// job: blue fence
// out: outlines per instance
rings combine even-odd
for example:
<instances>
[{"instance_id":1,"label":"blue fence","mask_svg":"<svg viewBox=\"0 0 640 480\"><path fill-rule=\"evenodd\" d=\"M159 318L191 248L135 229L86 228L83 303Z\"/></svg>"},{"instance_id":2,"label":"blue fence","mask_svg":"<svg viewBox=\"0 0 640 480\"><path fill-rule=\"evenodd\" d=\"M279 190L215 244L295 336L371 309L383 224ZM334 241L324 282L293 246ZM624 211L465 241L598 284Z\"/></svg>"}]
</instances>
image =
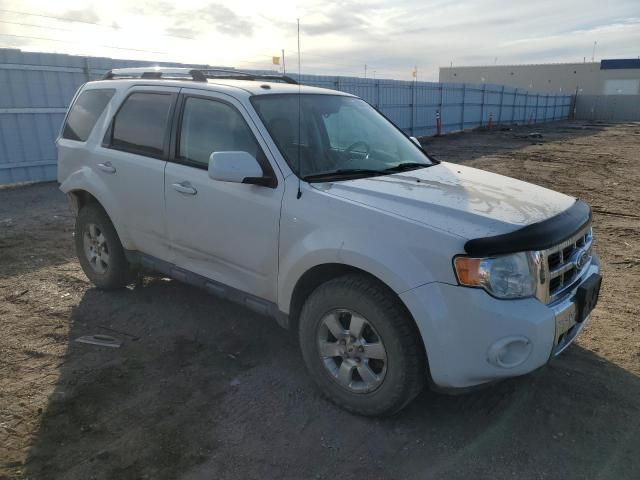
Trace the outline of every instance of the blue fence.
<instances>
[{"instance_id":1,"label":"blue fence","mask_svg":"<svg viewBox=\"0 0 640 480\"><path fill-rule=\"evenodd\" d=\"M508 123L537 123L565 119L569 116L572 97L568 95L539 94L505 86L488 84L465 84L366 79L355 77L335 77L308 75L302 75L301 79L304 84L334 89L351 93L362 98L377 108L407 133L414 136L425 136L437 134L436 118L439 113L441 125L441 133L447 133L489 125L490 120L493 125Z\"/></svg>"},{"instance_id":2,"label":"blue fence","mask_svg":"<svg viewBox=\"0 0 640 480\"><path fill-rule=\"evenodd\" d=\"M32 53L9 49L0 49L0 184L52 180L56 178L56 152L54 143L67 107L77 88L86 81L96 79L112 68L153 65L158 63L56 54ZM441 133L464 130L489 124L514 123L536 123L569 118L571 96L539 94L503 86L418 82L336 76L303 75L299 78L304 84L340 90L358 95L377 108L407 133L416 136L434 135L437 131L436 115L440 115ZM188 65L192 67L212 68L205 65Z\"/></svg>"}]
</instances>

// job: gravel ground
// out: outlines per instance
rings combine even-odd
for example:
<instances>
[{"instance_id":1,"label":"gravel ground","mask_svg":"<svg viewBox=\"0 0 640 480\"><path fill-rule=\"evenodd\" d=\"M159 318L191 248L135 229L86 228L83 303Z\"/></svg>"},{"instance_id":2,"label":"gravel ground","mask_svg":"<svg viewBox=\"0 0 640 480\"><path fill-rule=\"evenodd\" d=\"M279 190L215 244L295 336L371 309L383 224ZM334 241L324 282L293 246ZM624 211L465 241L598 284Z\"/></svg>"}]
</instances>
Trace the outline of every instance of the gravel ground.
<instances>
[{"instance_id":1,"label":"gravel ground","mask_svg":"<svg viewBox=\"0 0 640 480\"><path fill-rule=\"evenodd\" d=\"M367 419L345 413L322 398L306 374L294 338L270 320L169 279L148 278L136 286L117 292L101 292L90 285L80 269L72 248L73 217L55 183L0 189L0 474L0 479L206 479L311 478L424 479L517 478L524 479L640 479L640 210L640 125L556 124L500 131L464 133L426 140L426 148L437 157L516 177L586 199L593 206L596 244L605 275L600 304L578 342L549 365L525 377L509 380L469 395L451 397L425 391L407 409L391 419ZM123 342L121 348L112 349L73 342L79 336L100 333L114 336Z\"/></svg>"}]
</instances>

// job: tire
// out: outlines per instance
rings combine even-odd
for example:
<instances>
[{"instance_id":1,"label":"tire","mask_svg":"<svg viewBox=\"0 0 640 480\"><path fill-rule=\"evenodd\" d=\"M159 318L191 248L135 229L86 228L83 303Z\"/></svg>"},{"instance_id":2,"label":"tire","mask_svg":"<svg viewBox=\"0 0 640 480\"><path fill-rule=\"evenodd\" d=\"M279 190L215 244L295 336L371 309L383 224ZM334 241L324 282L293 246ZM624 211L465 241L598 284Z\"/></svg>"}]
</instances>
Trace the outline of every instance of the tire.
<instances>
[{"instance_id":1,"label":"tire","mask_svg":"<svg viewBox=\"0 0 640 480\"><path fill-rule=\"evenodd\" d=\"M387 416L398 412L420 393L426 381L426 356L417 327L398 298L378 281L364 274L351 274L328 281L317 288L306 301L301 312L299 326L299 340L305 363L311 375L324 394L337 405L353 413L369 416Z\"/></svg>"},{"instance_id":2,"label":"tire","mask_svg":"<svg viewBox=\"0 0 640 480\"><path fill-rule=\"evenodd\" d=\"M102 207L94 203L90 203L81 208L76 218L75 229L75 243L76 253L84 273L95 286L102 289L114 289L123 288L134 280L135 276L132 268L127 260L121 243L117 233L110 219Z\"/></svg>"}]
</instances>

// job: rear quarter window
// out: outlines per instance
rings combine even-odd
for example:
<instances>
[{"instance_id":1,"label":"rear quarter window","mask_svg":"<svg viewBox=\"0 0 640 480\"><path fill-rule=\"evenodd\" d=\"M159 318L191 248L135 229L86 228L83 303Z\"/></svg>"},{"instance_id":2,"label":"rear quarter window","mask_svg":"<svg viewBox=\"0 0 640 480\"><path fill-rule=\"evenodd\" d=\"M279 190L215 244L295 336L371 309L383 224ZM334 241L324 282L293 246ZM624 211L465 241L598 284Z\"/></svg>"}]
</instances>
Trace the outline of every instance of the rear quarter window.
<instances>
[{"instance_id":1,"label":"rear quarter window","mask_svg":"<svg viewBox=\"0 0 640 480\"><path fill-rule=\"evenodd\" d=\"M85 142L88 138L98 119L115 93L115 89L91 89L81 93L71 108L67 117L64 127L62 137L66 139Z\"/></svg>"}]
</instances>

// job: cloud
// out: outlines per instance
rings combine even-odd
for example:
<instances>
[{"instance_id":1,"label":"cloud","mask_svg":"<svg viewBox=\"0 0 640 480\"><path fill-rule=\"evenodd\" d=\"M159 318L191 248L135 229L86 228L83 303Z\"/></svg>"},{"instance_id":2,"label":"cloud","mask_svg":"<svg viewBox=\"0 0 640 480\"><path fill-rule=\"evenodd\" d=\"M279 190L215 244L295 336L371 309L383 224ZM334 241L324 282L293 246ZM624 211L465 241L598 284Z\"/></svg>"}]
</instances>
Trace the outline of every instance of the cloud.
<instances>
[{"instance_id":1,"label":"cloud","mask_svg":"<svg viewBox=\"0 0 640 480\"><path fill-rule=\"evenodd\" d=\"M375 23L375 18L385 11L389 11L388 2L384 2L372 0L343 0L336 2L326 2L317 1L308 3L296 13L300 18L300 29L302 37L318 39L324 36L341 36L352 42L358 43L364 40L371 41L376 38L380 40L380 32ZM258 14L260 18L286 32L296 32L296 20L293 15L277 16L266 12Z\"/></svg>"},{"instance_id":2,"label":"cloud","mask_svg":"<svg viewBox=\"0 0 640 480\"><path fill-rule=\"evenodd\" d=\"M241 35L251 35L253 32L253 25L251 21L238 15L232 10L223 5L216 3L211 3L206 6L194 11L195 15L200 16L200 20L206 23L210 23L214 26L221 32L232 36Z\"/></svg>"},{"instance_id":3,"label":"cloud","mask_svg":"<svg viewBox=\"0 0 640 480\"><path fill-rule=\"evenodd\" d=\"M377 77L410 79L413 66L417 64L420 79L437 80L439 65L477 65L500 64L582 61L583 57L590 58L594 41L598 41L596 58L637 57L640 43L640 3L636 0L617 0L610 2L599 0L537 0L533 2L505 2L501 0L369 0L279 0L275 2L260 0L184 0L177 2L166 0L109 0L108 4L86 0L87 8L77 8L78 0L57 0L47 6L45 14L120 27L99 30L100 35L88 36L88 32L99 31L88 25L32 19L34 23L50 26L51 31L46 34L69 43L32 40L30 49L64 49L70 53L97 51L103 55L113 54L113 50L99 51L98 44L137 49L140 53L129 53L139 59L234 65L255 68L273 68L270 57L285 49L288 60L297 51L296 18L300 18L303 72L338 75L363 75L365 63L371 75L376 71ZM7 34L45 37L43 28L0 25ZM6 8L39 13L35 0L0 0ZM163 57L142 58L146 51L166 51ZM53 29L61 26L72 29L68 34ZM6 19L21 22L15 15Z\"/></svg>"},{"instance_id":4,"label":"cloud","mask_svg":"<svg viewBox=\"0 0 640 480\"><path fill-rule=\"evenodd\" d=\"M92 23L100 23L100 16L96 12L92 5L85 8L79 9L75 9L65 10L55 16L60 18L69 20L74 21Z\"/></svg>"},{"instance_id":5,"label":"cloud","mask_svg":"<svg viewBox=\"0 0 640 480\"><path fill-rule=\"evenodd\" d=\"M413 65L418 65L419 78L437 80L439 67L453 63L457 65L472 65L528 63L579 62L586 56L590 57L594 40L598 41L597 58L607 57L638 56L637 47L640 43L640 25L633 20L640 15L640 5L635 1L621 1L607 4L594 0L570 0L563 2L540 0L534 3L515 2L508 4L498 0L445 2L427 0L419 3L394 2L366 17L370 24L367 28L376 30L376 37L355 31L348 32L351 40L355 37L356 41L337 42L330 47L308 39L303 40L307 51L303 58L306 69L318 72L354 71L362 76L364 63L379 76L409 79Z\"/></svg>"},{"instance_id":6,"label":"cloud","mask_svg":"<svg viewBox=\"0 0 640 480\"><path fill-rule=\"evenodd\" d=\"M335 33L340 33L344 34L356 31L366 30L367 25L366 20L361 20L356 17L328 16L323 20L311 23L303 23L301 26L301 31L306 34L313 35L323 35Z\"/></svg>"},{"instance_id":7,"label":"cloud","mask_svg":"<svg viewBox=\"0 0 640 480\"><path fill-rule=\"evenodd\" d=\"M192 28L186 27L181 27L170 27L165 29L166 33L171 36L183 38L192 39L197 36L197 31Z\"/></svg>"},{"instance_id":8,"label":"cloud","mask_svg":"<svg viewBox=\"0 0 640 480\"><path fill-rule=\"evenodd\" d=\"M251 20L237 14L231 9L220 3L212 2L200 7L186 8L177 3L175 4L163 1L145 3L135 8L141 15L160 15L165 18L170 25L166 30L168 34L183 37L193 38L200 34L215 31L224 35L235 37L240 36L251 36L254 31L254 26Z\"/></svg>"},{"instance_id":9,"label":"cloud","mask_svg":"<svg viewBox=\"0 0 640 480\"><path fill-rule=\"evenodd\" d=\"M380 9L380 4L372 2L344 1L339 2L320 4L310 8L304 13L310 18L304 19L301 23L301 31L305 34L317 36L331 34L356 35L369 35L371 26L370 19L376 9Z\"/></svg>"}]
</instances>

